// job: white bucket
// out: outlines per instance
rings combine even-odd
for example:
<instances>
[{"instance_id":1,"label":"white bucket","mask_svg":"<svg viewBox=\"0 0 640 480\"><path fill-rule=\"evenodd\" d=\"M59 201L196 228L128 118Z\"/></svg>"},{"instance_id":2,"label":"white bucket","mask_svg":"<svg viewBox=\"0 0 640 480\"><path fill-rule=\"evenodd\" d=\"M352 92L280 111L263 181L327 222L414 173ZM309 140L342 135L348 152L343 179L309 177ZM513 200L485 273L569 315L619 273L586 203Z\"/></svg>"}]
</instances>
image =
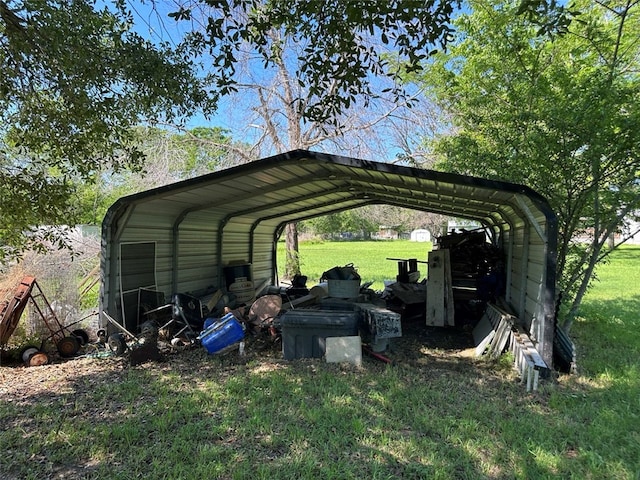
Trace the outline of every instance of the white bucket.
<instances>
[{"instance_id":1,"label":"white bucket","mask_svg":"<svg viewBox=\"0 0 640 480\"><path fill-rule=\"evenodd\" d=\"M236 298L237 302L242 303L249 303L253 301L255 297L255 292L253 282L248 280L244 280L240 281L237 281L229 286L229 292L233 294Z\"/></svg>"}]
</instances>

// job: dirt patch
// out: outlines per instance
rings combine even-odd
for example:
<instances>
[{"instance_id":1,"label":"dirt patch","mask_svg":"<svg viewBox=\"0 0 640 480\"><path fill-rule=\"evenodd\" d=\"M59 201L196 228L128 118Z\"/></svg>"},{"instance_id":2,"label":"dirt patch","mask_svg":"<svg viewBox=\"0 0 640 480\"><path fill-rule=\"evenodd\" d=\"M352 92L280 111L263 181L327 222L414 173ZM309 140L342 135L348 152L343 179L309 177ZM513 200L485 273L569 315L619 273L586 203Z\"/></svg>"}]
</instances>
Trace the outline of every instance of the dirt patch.
<instances>
[{"instance_id":1,"label":"dirt patch","mask_svg":"<svg viewBox=\"0 0 640 480\"><path fill-rule=\"evenodd\" d=\"M205 370L212 357L201 347L196 345L174 348L160 342L160 360L145 362L136 366L131 366L128 355L113 357L107 349L93 349L90 354L69 359L62 359L53 354L51 364L35 367L26 367L15 359L4 359L0 367L0 401L20 402L22 398L41 396L44 400L51 392L62 393L82 388L74 379L99 377L105 381L116 381L124 370L131 368L170 370L178 373L185 372L192 376L194 371ZM460 363L468 366L474 363L472 358L473 347L471 335L459 330L427 327L417 323L403 324L403 337L390 339L388 349L380 353L393 364L415 367L438 364L440 368L460 369ZM266 371L280 368L285 361L282 357L281 337L274 338L266 334L245 337L244 354L235 346L218 356L230 375L236 367L250 363L255 368ZM384 365L382 361L364 355L366 365Z\"/></svg>"}]
</instances>

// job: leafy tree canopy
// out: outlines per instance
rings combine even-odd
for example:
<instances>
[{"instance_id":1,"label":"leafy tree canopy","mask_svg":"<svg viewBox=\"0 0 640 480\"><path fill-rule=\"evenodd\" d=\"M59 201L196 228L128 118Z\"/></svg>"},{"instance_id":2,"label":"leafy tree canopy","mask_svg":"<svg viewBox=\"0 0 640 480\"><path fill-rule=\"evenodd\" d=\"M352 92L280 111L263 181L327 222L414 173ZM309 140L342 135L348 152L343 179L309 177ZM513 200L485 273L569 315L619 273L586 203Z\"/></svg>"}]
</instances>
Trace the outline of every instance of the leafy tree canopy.
<instances>
[{"instance_id":1,"label":"leafy tree canopy","mask_svg":"<svg viewBox=\"0 0 640 480\"><path fill-rule=\"evenodd\" d=\"M95 173L92 179L76 182L74 203L78 212L78 222L85 224L100 225L107 210L118 198L152 188L209 173L218 169L241 163L234 152L244 147L231 140L229 132L218 127L198 127L177 133L160 128L139 126L133 129L132 136L135 147L141 151L145 158L144 164L140 170L132 171L128 170L114 171L111 167Z\"/></svg>"},{"instance_id":2,"label":"leafy tree canopy","mask_svg":"<svg viewBox=\"0 0 640 480\"><path fill-rule=\"evenodd\" d=\"M422 61L439 48L444 48L451 37L452 28L449 20L460 2L443 0L428 1L404 0L373 1L367 0L331 0L319 1L297 0L196 0L192 2L178 2L179 8L169 15L180 21L187 21L204 27L192 31L184 44L196 55L207 54L212 56L211 77L222 95L235 89L236 62L246 44L253 46L266 66L281 61L282 39L288 39L304 46L298 57L297 81L308 89L308 97L315 100L298 106L306 119L323 122L330 121L355 102L374 95L370 81L373 76L387 75L393 77L404 71L420 70ZM374 37L379 38L382 44L387 45L397 54L398 62L390 62L381 54L377 45L368 40ZM281 35L272 35L277 30Z\"/></svg>"},{"instance_id":3,"label":"leafy tree canopy","mask_svg":"<svg viewBox=\"0 0 640 480\"><path fill-rule=\"evenodd\" d=\"M362 237L369 238L371 234L377 231L379 226L377 223L371 221L361 214L359 209L343 211L316 218L305 222L314 233L335 238L341 238L343 234L347 233Z\"/></svg>"},{"instance_id":4,"label":"leafy tree canopy","mask_svg":"<svg viewBox=\"0 0 640 480\"><path fill-rule=\"evenodd\" d=\"M600 3L576 2L580 20L572 22L565 34L553 38L539 37L539 27L516 15L516 7L508 2L480 0L471 2L473 13L459 17L457 24L463 38L451 51L434 62L425 80L450 116L452 132L437 139L431 146L445 169L487 177L506 179L531 186L547 197L559 218L558 272L564 302L569 306L565 326L570 326L597 264L606 254L607 239L619 230L625 219L640 208L639 176L640 172L640 77L638 73L640 14L640 3L614 0Z\"/></svg>"},{"instance_id":5,"label":"leafy tree canopy","mask_svg":"<svg viewBox=\"0 0 640 480\"><path fill-rule=\"evenodd\" d=\"M140 164L141 153L132 141L131 127L138 124L187 116L195 107L208 103L207 93L193 73L194 65L163 45L154 45L132 31L131 19L123 9L108 9L91 0L55 1L42 0L6 1L0 2L0 204L2 215L0 230L0 260L14 256L26 248L42 246L42 240L61 239L38 225L69 224L74 223L74 211L70 206L73 183L78 178L90 179L106 165L115 169Z\"/></svg>"}]
</instances>

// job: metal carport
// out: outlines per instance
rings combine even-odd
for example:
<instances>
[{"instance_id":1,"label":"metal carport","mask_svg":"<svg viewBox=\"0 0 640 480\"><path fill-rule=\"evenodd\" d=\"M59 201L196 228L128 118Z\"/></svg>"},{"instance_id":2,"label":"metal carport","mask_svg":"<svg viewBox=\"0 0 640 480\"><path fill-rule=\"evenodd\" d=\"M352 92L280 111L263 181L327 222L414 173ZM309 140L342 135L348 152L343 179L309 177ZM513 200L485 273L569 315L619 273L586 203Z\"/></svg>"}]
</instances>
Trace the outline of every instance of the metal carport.
<instances>
[{"instance_id":1,"label":"metal carport","mask_svg":"<svg viewBox=\"0 0 640 480\"><path fill-rule=\"evenodd\" d=\"M165 293L190 292L224 284L222 267L235 262L251 263L253 281L267 280L277 285L275 243L287 223L372 204L387 204L476 220L491 232L493 242L504 250L506 260L507 284L505 299L518 316L547 365L552 365L555 322L555 292L557 225L555 215L546 200L527 186L308 151L297 150L122 198L110 207L103 222L102 241L100 310L126 325L127 296L141 287L152 287Z\"/></svg>"}]
</instances>

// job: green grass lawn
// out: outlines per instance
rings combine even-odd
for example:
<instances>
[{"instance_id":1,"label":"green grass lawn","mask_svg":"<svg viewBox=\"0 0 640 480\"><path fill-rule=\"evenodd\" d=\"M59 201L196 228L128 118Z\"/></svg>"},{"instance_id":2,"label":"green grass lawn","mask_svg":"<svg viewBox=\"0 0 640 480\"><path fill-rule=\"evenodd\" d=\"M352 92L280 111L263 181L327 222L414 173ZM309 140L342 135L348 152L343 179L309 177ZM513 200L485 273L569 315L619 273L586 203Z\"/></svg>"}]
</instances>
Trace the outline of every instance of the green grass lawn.
<instances>
[{"instance_id":1,"label":"green grass lawn","mask_svg":"<svg viewBox=\"0 0 640 480\"><path fill-rule=\"evenodd\" d=\"M407 259L414 258L422 262L426 262L428 253L432 248L432 244L428 242L414 242L405 240L395 241L364 241L342 242L301 242L299 249L302 274L308 276L308 286L312 286L319 281L324 272L336 266L342 266L353 263L361 277L362 283L373 282L371 289L382 290L384 286L384 280L394 281L398 273L397 261L388 259ZM278 247L278 270L281 274L285 271L284 266L284 242L279 242ZM419 263L418 267L423 278L426 274L426 264Z\"/></svg>"},{"instance_id":2,"label":"green grass lawn","mask_svg":"<svg viewBox=\"0 0 640 480\"><path fill-rule=\"evenodd\" d=\"M579 351L581 357L580 362L584 373L601 378L612 376L631 380L640 378L638 363L640 356L640 247L627 246L614 253L609 263L599 268L597 278L587 295L582 306L579 319L572 329L573 335L581 347Z\"/></svg>"},{"instance_id":3,"label":"green grass lawn","mask_svg":"<svg viewBox=\"0 0 640 480\"><path fill-rule=\"evenodd\" d=\"M277 355L260 357L208 356L200 349L173 356L166 361L132 368L115 359L70 361L70 370L57 365L46 366L47 379L35 385L29 381L29 368L0 367L0 479L78 478L113 479L149 478L160 479L613 479L640 479L640 247L625 247L599 272L600 280L589 293L573 332L579 355L578 373L545 381L537 392L527 394L506 357L495 363L455 355L445 350L421 348L412 360L386 365L367 358L361 368L324 363L320 360L281 361ZM332 266L354 262L365 279L377 272L355 253L365 250L359 242L335 244L318 259L305 258L305 267L321 273ZM410 255L404 242L385 244L381 257ZM391 268L380 276L395 275L394 262L386 262Z\"/></svg>"}]
</instances>

